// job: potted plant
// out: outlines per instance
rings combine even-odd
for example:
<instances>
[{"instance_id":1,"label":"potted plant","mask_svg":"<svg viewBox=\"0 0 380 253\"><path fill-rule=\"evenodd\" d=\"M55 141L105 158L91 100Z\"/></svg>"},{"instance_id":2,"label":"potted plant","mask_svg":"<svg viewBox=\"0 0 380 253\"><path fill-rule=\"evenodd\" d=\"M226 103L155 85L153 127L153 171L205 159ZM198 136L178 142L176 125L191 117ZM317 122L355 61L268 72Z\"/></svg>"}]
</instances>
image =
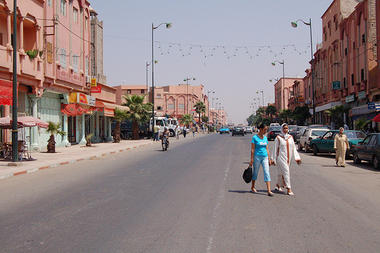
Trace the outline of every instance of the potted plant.
<instances>
[{"instance_id":1,"label":"potted plant","mask_svg":"<svg viewBox=\"0 0 380 253\"><path fill-rule=\"evenodd\" d=\"M66 134L65 132L60 130L61 126L61 124L60 123L56 123L49 121L48 124L49 124L47 130L46 130L50 135L50 137L48 141L47 150L48 153L55 153L55 143L56 145L55 139L55 135L58 134L62 136L63 136Z\"/></svg>"},{"instance_id":2,"label":"potted plant","mask_svg":"<svg viewBox=\"0 0 380 253\"><path fill-rule=\"evenodd\" d=\"M39 52L37 49L33 49L35 50L28 50L25 52L29 57L30 59L34 59L38 56Z\"/></svg>"},{"instance_id":3,"label":"potted plant","mask_svg":"<svg viewBox=\"0 0 380 253\"><path fill-rule=\"evenodd\" d=\"M89 133L86 137L86 145L87 147L91 147L92 145L92 144L91 140L94 135L93 133Z\"/></svg>"}]
</instances>

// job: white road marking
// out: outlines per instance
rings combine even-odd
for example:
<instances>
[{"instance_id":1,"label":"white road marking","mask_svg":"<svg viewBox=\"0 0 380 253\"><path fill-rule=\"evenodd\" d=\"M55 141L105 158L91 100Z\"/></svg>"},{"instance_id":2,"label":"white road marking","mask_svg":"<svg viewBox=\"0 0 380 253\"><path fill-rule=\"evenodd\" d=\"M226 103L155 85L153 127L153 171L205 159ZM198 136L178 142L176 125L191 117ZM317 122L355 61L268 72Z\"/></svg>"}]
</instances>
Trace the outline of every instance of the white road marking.
<instances>
[{"instance_id":1,"label":"white road marking","mask_svg":"<svg viewBox=\"0 0 380 253\"><path fill-rule=\"evenodd\" d=\"M211 253L213 248L214 239L218 224L217 219L219 215L221 209L221 205L224 199L226 190L225 191L225 186L228 176L230 169L231 162L232 158L232 154L229 155L228 165L225 170L224 176L223 183L219 191L216 204L213 210L212 219L210 227L211 234L208 240L208 246L206 251L207 253Z\"/></svg>"}]
</instances>

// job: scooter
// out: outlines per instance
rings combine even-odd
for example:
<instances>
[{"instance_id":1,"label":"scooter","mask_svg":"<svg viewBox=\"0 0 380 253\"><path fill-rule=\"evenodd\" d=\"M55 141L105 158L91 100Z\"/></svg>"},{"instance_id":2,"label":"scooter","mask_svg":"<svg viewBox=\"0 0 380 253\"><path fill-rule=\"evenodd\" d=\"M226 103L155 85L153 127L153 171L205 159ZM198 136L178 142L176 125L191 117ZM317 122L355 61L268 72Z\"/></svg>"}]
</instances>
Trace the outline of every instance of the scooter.
<instances>
[{"instance_id":1,"label":"scooter","mask_svg":"<svg viewBox=\"0 0 380 253\"><path fill-rule=\"evenodd\" d=\"M167 137L165 136L163 136L162 139L162 147L163 151L167 151L168 147L169 147L169 142Z\"/></svg>"}]
</instances>

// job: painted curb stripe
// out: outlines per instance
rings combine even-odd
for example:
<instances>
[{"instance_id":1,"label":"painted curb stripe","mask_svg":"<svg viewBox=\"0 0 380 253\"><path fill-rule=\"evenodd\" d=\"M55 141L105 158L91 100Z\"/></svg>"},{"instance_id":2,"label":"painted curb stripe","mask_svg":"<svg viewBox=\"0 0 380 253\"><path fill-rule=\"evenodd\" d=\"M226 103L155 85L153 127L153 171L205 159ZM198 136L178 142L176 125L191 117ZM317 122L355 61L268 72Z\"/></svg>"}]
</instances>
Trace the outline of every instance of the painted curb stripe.
<instances>
[{"instance_id":1,"label":"painted curb stripe","mask_svg":"<svg viewBox=\"0 0 380 253\"><path fill-rule=\"evenodd\" d=\"M27 173L26 169L25 171L21 171L19 172L13 173L13 176L19 176L17 175L27 174Z\"/></svg>"}]
</instances>

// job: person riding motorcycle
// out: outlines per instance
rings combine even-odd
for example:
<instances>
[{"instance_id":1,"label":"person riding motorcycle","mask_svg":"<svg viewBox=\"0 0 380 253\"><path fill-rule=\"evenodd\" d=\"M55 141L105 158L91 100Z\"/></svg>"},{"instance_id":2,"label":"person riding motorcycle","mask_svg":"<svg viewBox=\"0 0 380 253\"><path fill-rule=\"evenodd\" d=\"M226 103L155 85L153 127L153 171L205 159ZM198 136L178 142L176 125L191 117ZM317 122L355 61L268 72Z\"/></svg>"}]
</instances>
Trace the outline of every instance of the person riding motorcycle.
<instances>
[{"instance_id":1,"label":"person riding motorcycle","mask_svg":"<svg viewBox=\"0 0 380 253\"><path fill-rule=\"evenodd\" d=\"M169 144L169 131L167 127L165 127L163 132L161 136L161 140L163 144L164 138L165 136L168 144Z\"/></svg>"}]
</instances>

